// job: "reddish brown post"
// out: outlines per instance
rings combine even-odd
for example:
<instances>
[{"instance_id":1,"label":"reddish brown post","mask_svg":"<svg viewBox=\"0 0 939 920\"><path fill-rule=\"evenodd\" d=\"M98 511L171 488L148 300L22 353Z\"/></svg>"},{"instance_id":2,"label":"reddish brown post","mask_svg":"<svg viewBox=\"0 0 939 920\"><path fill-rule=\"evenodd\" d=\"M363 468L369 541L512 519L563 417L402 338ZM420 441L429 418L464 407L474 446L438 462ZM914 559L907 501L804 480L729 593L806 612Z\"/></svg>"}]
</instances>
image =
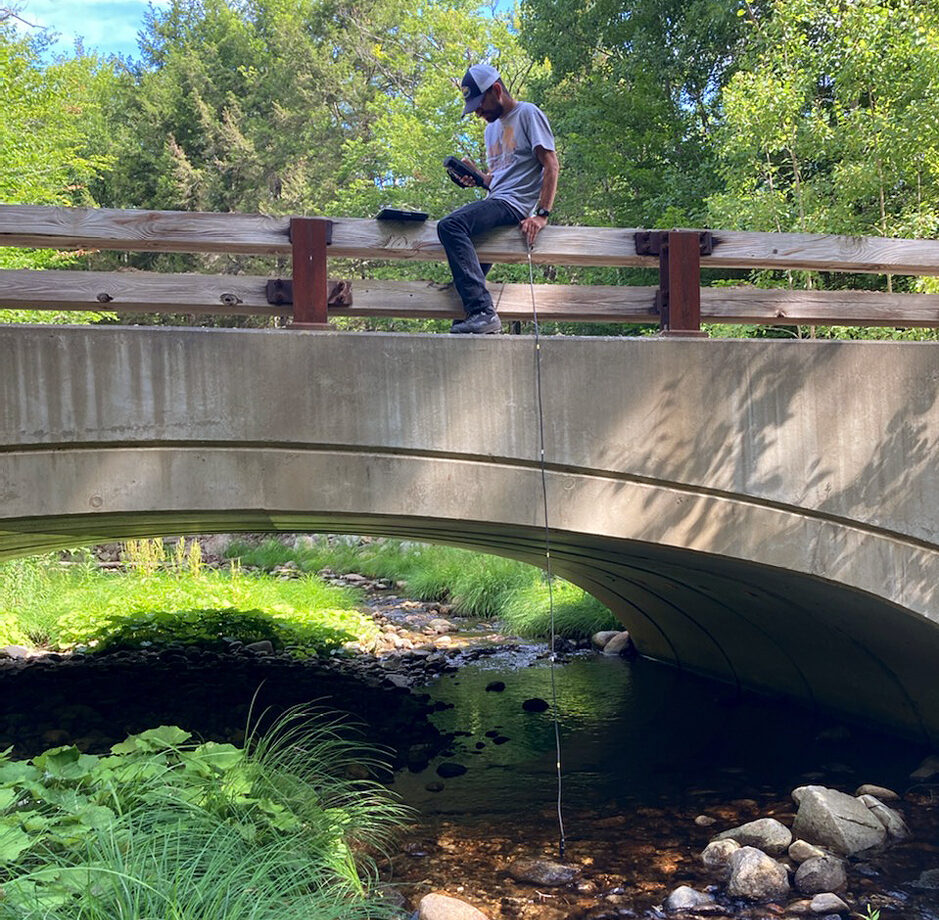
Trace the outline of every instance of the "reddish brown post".
<instances>
[{"instance_id":1,"label":"reddish brown post","mask_svg":"<svg viewBox=\"0 0 939 920\"><path fill-rule=\"evenodd\" d=\"M320 218L292 218L290 222L290 237L292 245L292 281L293 319L289 327L297 329L329 329L328 313L327 247L331 239L332 221Z\"/></svg>"},{"instance_id":2,"label":"reddish brown post","mask_svg":"<svg viewBox=\"0 0 939 920\"><path fill-rule=\"evenodd\" d=\"M700 328L700 264L701 234L694 231L676 231L668 231L667 247L668 253L667 282L668 300L668 323L662 334L676 336L707 336Z\"/></svg>"},{"instance_id":3,"label":"reddish brown post","mask_svg":"<svg viewBox=\"0 0 939 920\"><path fill-rule=\"evenodd\" d=\"M707 335L700 328L700 256L712 254L714 241L710 231L640 231L635 233L634 240L637 255L659 256L659 287L655 299L655 307L660 317L660 331L664 335L697 337Z\"/></svg>"}]
</instances>

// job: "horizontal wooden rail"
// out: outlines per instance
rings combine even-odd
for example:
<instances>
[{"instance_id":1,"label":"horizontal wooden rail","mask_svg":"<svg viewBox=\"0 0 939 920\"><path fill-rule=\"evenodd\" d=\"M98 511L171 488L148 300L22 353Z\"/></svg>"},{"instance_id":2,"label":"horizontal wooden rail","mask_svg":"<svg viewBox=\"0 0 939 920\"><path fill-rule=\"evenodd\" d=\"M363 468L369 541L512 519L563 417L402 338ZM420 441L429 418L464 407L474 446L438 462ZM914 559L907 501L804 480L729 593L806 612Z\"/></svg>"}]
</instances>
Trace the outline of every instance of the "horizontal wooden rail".
<instances>
[{"instance_id":1,"label":"horizontal wooden rail","mask_svg":"<svg viewBox=\"0 0 939 920\"><path fill-rule=\"evenodd\" d=\"M0 210L0 246L143 251L214 252L249 254L290 254L289 218L258 215L1 205ZM927 275L939 275L939 241L801 234L713 231L714 252L700 260L703 268L759 268ZM334 218L329 257L443 260L443 252L437 239L435 223L405 224L350 218ZM533 255L535 262L568 265L620 266L656 266L657 260L636 254L634 229L549 226L539 235ZM524 263L528 257L520 235L516 229L502 229L480 237L477 248L483 262Z\"/></svg>"},{"instance_id":2,"label":"horizontal wooden rail","mask_svg":"<svg viewBox=\"0 0 939 920\"><path fill-rule=\"evenodd\" d=\"M291 314L291 306L271 306L266 297L267 278L255 276L172 274L129 271L103 272L36 270L0 270L0 307L69 310L110 310L123 313L174 313L275 316ZM871 292L768 290L745 286L701 288L701 316L706 322L883 326L939 326L939 295L897 295ZM659 322L654 307L656 287L536 285L535 297L540 318L553 321L643 323ZM352 306L329 309L332 316L455 318L463 313L453 286L426 281L352 280ZM531 293L527 284L489 284L500 315L507 320L532 318Z\"/></svg>"}]
</instances>

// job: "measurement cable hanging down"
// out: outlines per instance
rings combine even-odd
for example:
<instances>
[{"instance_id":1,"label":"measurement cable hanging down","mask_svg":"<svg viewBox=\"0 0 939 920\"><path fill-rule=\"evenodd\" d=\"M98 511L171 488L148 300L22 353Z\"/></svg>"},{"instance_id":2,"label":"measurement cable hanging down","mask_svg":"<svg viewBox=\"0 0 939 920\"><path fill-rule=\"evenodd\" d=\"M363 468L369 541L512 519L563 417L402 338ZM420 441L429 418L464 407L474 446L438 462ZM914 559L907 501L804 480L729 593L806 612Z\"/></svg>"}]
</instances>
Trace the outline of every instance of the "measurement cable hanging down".
<instances>
[{"instance_id":1,"label":"measurement cable hanging down","mask_svg":"<svg viewBox=\"0 0 939 920\"><path fill-rule=\"evenodd\" d=\"M555 666L556 658L555 644L556 640L555 613L553 595L553 578L551 562L546 470L544 419L541 368L540 328L537 311L533 273L532 248L529 243L528 250L529 281L534 327L534 369L539 438L539 461L545 534L545 566L548 589L550 624L550 677L552 697L552 710L556 752L557 794L557 815L559 830L559 856L562 860L565 855L566 841L562 810L562 773Z\"/></svg>"}]
</instances>

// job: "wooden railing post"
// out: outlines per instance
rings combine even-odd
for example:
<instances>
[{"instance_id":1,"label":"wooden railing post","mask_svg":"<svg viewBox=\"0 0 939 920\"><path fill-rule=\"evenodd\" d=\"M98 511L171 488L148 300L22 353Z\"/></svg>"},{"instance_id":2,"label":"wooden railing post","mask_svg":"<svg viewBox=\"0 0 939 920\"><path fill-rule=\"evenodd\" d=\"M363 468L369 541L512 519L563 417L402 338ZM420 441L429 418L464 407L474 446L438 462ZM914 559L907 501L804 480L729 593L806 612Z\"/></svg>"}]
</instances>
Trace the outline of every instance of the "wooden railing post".
<instances>
[{"instance_id":1,"label":"wooden railing post","mask_svg":"<svg viewBox=\"0 0 939 920\"><path fill-rule=\"evenodd\" d=\"M660 318L661 335L692 337L707 337L700 327L700 256L712 253L713 241L710 232L673 230L663 231L639 232L635 234L636 255L658 255L660 283L655 302Z\"/></svg>"},{"instance_id":2,"label":"wooden railing post","mask_svg":"<svg viewBox=\"0 0 939 920\"><path fill-rule=\"evenodd\" d=\"M669 231L667 245L667 269L668 297L667 326L663 330L663 335L680 336L707 336L700 327L700 233L684 231Z\"/></svg>"},{"instance_id":3,"label":"wooden railing post","mask_svg":"<svg viewBox=\"0 0 939 920\"><path fill-rule=\"evenodd\" d=\"M296 329L329 329L328 310L327 247L331 241L332 222L322 218L303 218L295 217L290 220L289 234L292 246L292 289L293 317L290 327Z\"/></svg>"}]
</instances>

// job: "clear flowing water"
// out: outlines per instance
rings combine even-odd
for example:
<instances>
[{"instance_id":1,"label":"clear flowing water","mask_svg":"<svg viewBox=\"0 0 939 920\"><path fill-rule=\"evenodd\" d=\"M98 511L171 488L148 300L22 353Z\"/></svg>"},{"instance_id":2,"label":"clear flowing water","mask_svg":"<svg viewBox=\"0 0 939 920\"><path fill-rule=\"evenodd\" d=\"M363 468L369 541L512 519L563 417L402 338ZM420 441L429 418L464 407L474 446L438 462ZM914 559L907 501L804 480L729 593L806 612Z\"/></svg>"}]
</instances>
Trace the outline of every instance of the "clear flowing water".
<instances>
[{"instance_id":1,"label":"clear flowing water","mask_svg":"<svg viewBox=\"0 0 939 920\"><path fill-rule=\"evenodd\" d=\"M869 903L882 909L882 917L927 918L939 916L939 892L918 891L909 884L925 869L939 867L939 802L929 788L910 789L909 775L925 752L916 746L757 696L738 697L731 689L656 663L582 654L555 668L562 769L562 808L567 836L566 858L585 869L580 888L536 891L512 881L504 870L518 856L558 858L557 791L554 724L551 710L529 713L521 704L530 698L552 699L550 665L531 648L501 653L468 665L427 687L433 698L446 706L433 717L439 729L456 734L451 749L419 773L400 773L394 788L422 814L388 873L413 903L429 890L442 890L473 901L493 916L560 917L639 916L654 909L679 883L703 888L717 881L700 867L699 853L716 832L759 817L773 816L790 825L794 814L791 789L812 782L852 792L862 783L878 783L909 794L901 807L914 831L914 840L861 863L851 875L846 900L856 908ZM436 771L441 762L463 764L465 774L443 779ZM740 904L727 909L735 916L772 916L765 907L750 915ZM485 689L500 680L506 687L500 692Z\"/></svg>"}]
</instances>

